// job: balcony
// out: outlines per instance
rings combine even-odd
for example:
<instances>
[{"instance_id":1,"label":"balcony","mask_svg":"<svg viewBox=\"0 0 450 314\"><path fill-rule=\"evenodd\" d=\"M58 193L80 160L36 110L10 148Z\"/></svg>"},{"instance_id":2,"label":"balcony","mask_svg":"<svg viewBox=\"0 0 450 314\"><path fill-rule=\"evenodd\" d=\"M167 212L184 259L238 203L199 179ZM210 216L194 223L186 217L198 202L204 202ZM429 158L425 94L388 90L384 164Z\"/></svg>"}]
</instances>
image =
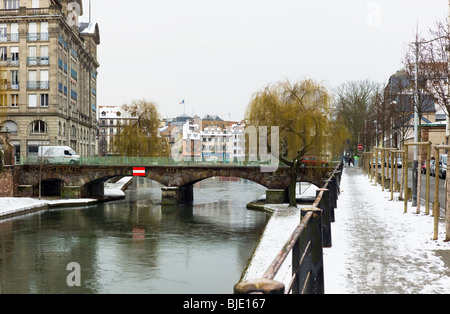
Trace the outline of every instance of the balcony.
<instances>
[{"instance_id":1,"label":"balcony","mask_svg":"<svg viewBox=\"0 0 450 314\"><path fill-rule=\"evenodd\" d=\"M49 57L28 57L27 60L27 65L30 66L45 66L49 65Z\"/></svg>"},{"instance_id":2,"label":"balcony","mask_svg":"<svg viewBox=\"0 0 450 314\"><path fill-rule=\"evenodd\" d=\"M19 42L19 34L0 34L0 42Z\"/></svg>"},{"instance_id":3,"label":"balcony","mask_svg":"<svg viewBox=\"0 0 450 314\"><path fill-rule=\"evenodd\" d=\"M27 40L30 41L49 41L49 34L47 33L28 33L27 36Z\"/></svg>"},{"instance_id":4,"label":"balcony","mask_svg":"<svg viewBox=\"0 0 450 314\"><path fill-rule=\"evenodd\" d=\"M6 91L4 90L11 91L15 91L19 90L19 82L6 82L2 84L0 84L0 91Z\"/></svg>"},{"instance_id":5,"label":"balcony","mask_svg":"<svg viewBox=\"0 0 450 314\"><path fill-rule=\"evenodd\" d=\"M11 16L35 16L54 15L60 15L61 13L59 9L57 8L31 8L21 7L17 9L1 9L0 12L0 17Z\"/></svg>"},{"instance_id":6,"label":"balcony","mask_svg":"<svg viewBox=\"0 0 450 314\"><path fill-rule=\"evenodd\" d=\"M18 59L6 58L8 59L0 60L0 67L3 66L19 66L19 61Z\"/></svg>"},{"instance_id":7,"label":"balcony","mask_svg":"<svg viewBox=\"0 0 450 314\"><path fill-rule=\"evenodd\" d=\"M27 90L48 90L49 88L49 81L28 81L27 84Z\"/></svg>"}]
</instances>

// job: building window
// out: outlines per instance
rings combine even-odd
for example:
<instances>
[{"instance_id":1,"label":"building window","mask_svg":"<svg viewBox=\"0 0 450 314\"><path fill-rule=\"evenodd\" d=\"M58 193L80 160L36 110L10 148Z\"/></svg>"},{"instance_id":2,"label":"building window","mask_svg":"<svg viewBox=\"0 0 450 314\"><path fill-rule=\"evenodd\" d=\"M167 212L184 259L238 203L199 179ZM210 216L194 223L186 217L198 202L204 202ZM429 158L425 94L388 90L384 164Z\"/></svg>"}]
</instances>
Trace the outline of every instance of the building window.
<instances>
[{"instance_id":1,"label":"building window","mask_svg":"<svg viewBox=\"0 0 450 314\"><path fill-rule=\"evenodd\" d=\"M15 94L11 94L11 99L10 97L11 103L11 107L18 107L19 105L19 95Z\"/></svg>"},{"instance_id":2,"label":"building window","mask_svg":"<svg viewBox=\"0 0 450 314\"><path fill-rule=\"evenodd\" d=\"M15 65L18 66L19 64L19 47L11 47L11 65Z\"/></svg>"},{"instance_id":3,"label":"building window","mask_svg":"<svg viewBox=\"0 0 450 314\"><path fill-rule=\"evenodd\" d=\"M11 23L11 39L10 37L11 42L19 42L19 24L17 23Z\"/></svg>"},{"instance_id":4,"label":"building window","mask_svg":"<svg viewBox=\"0 0 450 314\"><path fill-rule=\"evenodd\" d=\"M12 134L18 134L18 125L13 121L7 121L2 124L1 125L0 130L3 126L3 129L6 129L6 131Z\"/></svg>"},{"instance_id":5,"label":"building window","mask_svg":"<svg viewBox=\"0 0 450 314\"><path fill-rule=\"evenodd\" d=\"M40 40L43 41L48 41L49 39L48 26L48 22L41 22L40 27Z\"/></svg>"},{"instance_id":6,"label":"building window","mask_svg":"<svg viewBox=\"0 0 450 314\"><path fill-rule=\"evenodd\" d=\"M39 88L42 89L49 89L49 71L47 70L41 70L40 73L40 83Z\"/></svg>"},{"instance_id":7,"label":"building window","mask_svg":"<svg viewBox=\"0 0 450 314\"><path fill-rule=\"evenodd\" d=\"M37 121L33 121L31 125L31 134L47 134L48 130L47 128L47 124L45 122L40 120L35 120Z\"/></svg>"},{"instance_id":8,"label":"building window","mask_svg":"<svg viewBox=\"0 0 450 314\"><path fill-rule=\"evenodd\" d=\"M19 0L5 0L5 9L18 9L19 7Z\"/></svg>"},{"instance_id":9,"label":"building window","mask_svg":"<svg viewBox=\"0 0 450 314\"><path fill-rule=\"evenodd\" d=\"M2 24L4 23L0 24L0 41L5 42L7 41L7 24Z\"/></svg>"},{"instance_id":10,"label":"building window","mask_svg":"<svg viewBox=\"0 0 450 314\"><path fill-rule=\"evenodd\" d=\"M7 61L7 47L0 47L0 61Z\"/></svg>"},{"instance_id":11,"label":"building window","mask_svg":"<svg viewBox=\"0 0 450 314\"><path fill-rule=\"evenodd\" d=\"M37 41L38 39L37 27L37 23L36 22L32 22L27 26L29 26L28 31L28 40L31 41Z\"/></svg>"},{"instance_id":12,"label":"building window","mask_svg":"<svg viewBox=\"0 0 450 314\"><path fill-rule=\"evenodd\" d=\"M48 46L41 46L40 49L40 64L43 65L49 65L49 53Z\"/></svg>"},{"instance_id":13,"label":"building window","mask_svg":"<svg viewBox=\"0 0 450 314\"><path fill-rule=\"evenodd\" d=\"M19 88L18 71L16 70L12 70L11 73L11 89L14 90L18 90Z\"/></svg>"},{"instance_id":14,"label":"building window","mask_svg":"<svg viewBox=\"0 0 450 314\"><path fill-rule=\"evenodd\" d=\"M40 97L40 103L41 107L48 107L49 105L49 94L41 94Z\"/></svg>"},{"instance_id":15,"label":"building window","mask_svg":"<svg viewBox=\"0 0 450 314\"><path fill-rule=\"evenodd\" d=\"M28 107L33 107L31 108L37 107L37 95L35 94L32 94L28 95Z\"/></svg>"}]
</instances>

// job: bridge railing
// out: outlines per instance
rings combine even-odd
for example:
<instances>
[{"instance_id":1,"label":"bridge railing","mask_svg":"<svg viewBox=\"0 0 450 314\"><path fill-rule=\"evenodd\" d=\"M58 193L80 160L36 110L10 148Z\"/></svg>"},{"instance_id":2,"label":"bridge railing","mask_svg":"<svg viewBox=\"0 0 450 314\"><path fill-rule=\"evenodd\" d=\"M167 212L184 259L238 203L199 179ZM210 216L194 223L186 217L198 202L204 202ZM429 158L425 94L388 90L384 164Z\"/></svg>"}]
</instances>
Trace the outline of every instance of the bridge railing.
<instances>
[{"instance_id":1,"label":"bridge railing","mask_svg":"<svg viewBox=\"0 0 450 314\"><path fill-rule=\"evenodd\" d=\"M232 160L214 161L205 161L207 160L197 161L190 159L182 160L178 162L169 157L136 157L114 156L110 156L104 157L96 156L94 157L81 157L80 162L76 165L99 165L99 166L103 165L108 166L108 165L121 166L184 166L219 165L224 166L228 165L233 166L256 166L254 167L270 164L270 161L260 161L262 160L252 161L247 160L243 161ZM45 160L41 160L38 156L22 157L20 163L20 164L27 165L36 165L41 163L45 163ZM279 166L287 166L280 161Z\"/></svg>"},{"instance_id":2,"label":"bridge railing","mask_svg":"<svg viewBox=\"0 0 450 314\"><path fill-rule=\"evenodd\" d=\"M184 166L207 165L230 165L235 166L239 165L246 166L258 166L270 164L270 161L247 161L249 160L241 161L233 160L213 161L201 160L203 161L198 161L191 159L176 161L170 157L136 157L114 156L102 157L97 156L93 157L81 157L77 165L105 165L128 166ZM41 159L35 156L21 158L20 164L27 165L34 165L46 162L45 158ZM279 166L284 166L286 165L280 162ZM50 163L54 163L51 160ZM69 162L64 164L70 164Z\"/></svg>"},{"instance_id":3,"label":"bridge railing","mask_svg":"<svg viewBox=\"0 0 450 314\"><path fill-rule=\"evenodd\" d=\"M337 200L340 193L340 183L343 167L342 161L334 170L331 175L322 188L317 191L318 196L312 207L302 209L301 218L301 222L290 237L261 278L246 280L235 285L234 290L236 294L324 294L323 247L331 247L332 243L331 238L331 222L334 222L334 210L337 205ZM274 280L279 270L292 251L292 276L290 281L287 286L283 283Z\"/></svg>"}]
</instances>

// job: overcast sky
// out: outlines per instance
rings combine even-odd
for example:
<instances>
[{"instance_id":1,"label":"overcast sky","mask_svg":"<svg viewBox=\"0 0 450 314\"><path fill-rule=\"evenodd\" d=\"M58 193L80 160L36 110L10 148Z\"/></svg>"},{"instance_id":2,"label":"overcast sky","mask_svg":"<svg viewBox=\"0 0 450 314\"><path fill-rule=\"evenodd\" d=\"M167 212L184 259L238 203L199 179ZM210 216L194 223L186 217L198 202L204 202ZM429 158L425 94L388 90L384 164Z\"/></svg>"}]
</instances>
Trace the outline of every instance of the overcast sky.
<instances>
[{"instance_id":1,"label":"overcast sky","mask_svg":"<svg viewBox=\"0 0 450 314\"><path fill-rule=\"evenodd\" d=\"M331 90L338 85L349 80L370 79L384 84L391 75L401 68L401 61L407 43L413 40L417 23L422 34L426 35L427 31L436 21L445 19L448 14L448 0L382 0L378 1L360 0L220 0L134 0L130 1L92 0L92 21L99 24L101 40L98 53L100 65L98 80L98 105L122 105L136 99L145 99L156 102L162 117L174 117L184 113L184 106L179 103L184 99L186 104L186 114L218 114L222 119L243 120L246 108L253 94L269 83L287 79L293 82L305 78L310 78L323 83ZM79 20L88 21L89 1L84 0L84 16Z\"/></svg>"}]
</instances>

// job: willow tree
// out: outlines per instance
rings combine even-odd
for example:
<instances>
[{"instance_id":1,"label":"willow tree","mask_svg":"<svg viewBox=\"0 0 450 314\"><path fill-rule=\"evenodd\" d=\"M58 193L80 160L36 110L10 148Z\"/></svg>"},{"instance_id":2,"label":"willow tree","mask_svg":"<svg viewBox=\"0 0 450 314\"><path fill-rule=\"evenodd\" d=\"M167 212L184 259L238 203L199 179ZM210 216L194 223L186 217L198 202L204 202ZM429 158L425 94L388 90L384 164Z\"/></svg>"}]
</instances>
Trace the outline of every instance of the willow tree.
<instances>
[{"instance_id":1,"label":"willow tree","mask_svg":"<svg viewBox=\"0 0 450 314\"><path fill-rule=\"evenodd\" d=\"M160 135L158 131L161 119L155 103L144 100L133 101L130 105L123 105L123 112L128 116L121 120L126 122L118 127L118 133L113 138L112 143L112 147L114 154L123 156L134 157L166 157L169 153L169 146L167 140Z\"/></svg>"},{"instance_id":2,"label":"willow tree","mask_svg":"<svg viewBox=\"0 0 450 314\"><path fill-rule=\"evenodd\" d=\"M325 87L311 80L304 80L293 84L287 81L270 84L260 91L254 94L247 109L246 120L249 126L261 127L265 127L269 130L273 127L279 127L280 161L291 168L290 175L289 202L290 206L296 206L296 187L298 171L301 158L307 154L313 154L317 156L329 155L331 143L329 135L332 130L330 116L330 96ZM266 142L271 143L271 139Z\"/></svg>"}]
</instances>

